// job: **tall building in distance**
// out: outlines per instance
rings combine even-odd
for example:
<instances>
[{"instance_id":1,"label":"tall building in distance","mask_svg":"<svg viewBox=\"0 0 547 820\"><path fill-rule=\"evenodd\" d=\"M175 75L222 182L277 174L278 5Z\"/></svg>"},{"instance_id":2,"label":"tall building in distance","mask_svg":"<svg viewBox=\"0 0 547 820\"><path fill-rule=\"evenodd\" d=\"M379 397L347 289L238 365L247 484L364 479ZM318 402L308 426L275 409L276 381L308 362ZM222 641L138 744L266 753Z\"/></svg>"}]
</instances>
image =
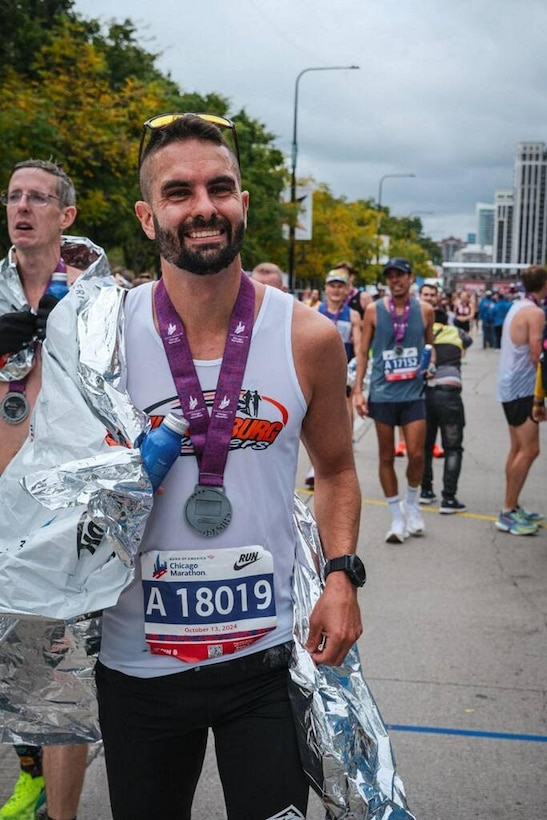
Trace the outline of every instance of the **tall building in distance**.
<instances>
[{"instance_id":1,"label":"tall building in distance","mask_svg":"<svg viewBox=\"0 0 547 820\"><path fill-rule=\"evenodd\" d=\"M476 243L483 247L493 245L494 235L495 209L494 204L480 203L476 203L476 222L477 226Z\"/></svg>"},{"instance_id":2,"label":"tall building in distance","mask_svg":"<svg viewBox=\"0 0 547 820\"><path fill-rule=\"evenodd\" d=\"M544 264L546 259L547 243L547 222L546 199L547 171L547 154L544 142L520 142L517 146L514 174L514 191L511 262L527 264Z\"/></svg>"},{"instance_id":3,"label":"tall building in distance","mask_svg":"<svg viewBox=\"0 0 547 820\"><path fill-rule=\"evenodd\" d=\"M502 263L507 264L511 262L512 248L513 212L514 197L512 189L504 191L497 191L495 194L495 211L493 245L493 261L497 263Z\"/></svg>"},{"instance_id":4,"label":"tall building in distance","mask_svg":"<svg viewBox=\"0 0 547 820\"><path fill-rule=\"evenodd\" d=\"M440 241L440 245L442 253L442 258L443 262L451 262L454 260L456 253L462 249L467 243L458 238L451 236Z\"/></svg>"}]
</instances>

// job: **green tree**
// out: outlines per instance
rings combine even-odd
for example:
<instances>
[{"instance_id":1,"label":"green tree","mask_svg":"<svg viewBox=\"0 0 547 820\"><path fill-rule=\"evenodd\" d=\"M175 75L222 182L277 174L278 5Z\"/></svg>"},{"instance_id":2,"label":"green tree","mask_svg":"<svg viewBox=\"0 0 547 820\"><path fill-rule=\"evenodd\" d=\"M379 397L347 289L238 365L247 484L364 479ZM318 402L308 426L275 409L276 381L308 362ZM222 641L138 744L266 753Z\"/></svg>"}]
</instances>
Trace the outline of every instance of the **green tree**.
<instances>
[{"instance_id":1,"label":"green tree","mask_svg":"<svg viewBox=\"0 0 547 820\"><path fill-rule=\"evenodd\" d=\"M248 229L243 254L244 267L249 270L262 261L272 261L283 268L286 256L285 244L282 238L282 224L284 220L284 209L281 199L282 192L287 183L288 175L285 167L283 153L273 146L274 135L268 132L263 124L249 117L245 111L241 109L233 118L236 125L241 156L242 182L243 188L250 192L250 205L248 221Z\"/></svg>"},{"instance_id":2,"label":"green tree","mask_svg":"<svg viewBox=\"0 0 547 820\"><path fill-rule=\"evenodd\" d=\"M30 78L33 74L33 59L43 46L55 38L59 25L70 13L74 0L0 0L0 30L3 34L0 38L0 83L8 70L14 71L21 77Z\"/></svg>"},{"instance_id":3,"label":"green tree","mask_svg":"<svg viewBox=\"0 0 547 820\"><path fill-rule=\"evenodd\" d=\"M313 194L313 225L312 240L296 241L295 264L297 287L321 287L327 271L335 264L343 259L350 261L358 270L358 277L362 283L368 281L367 268L371 261L375 250L376 214L371 203L363 200L348 202L345 197L335 197L326 185L319 184ZM305 184L314 184L308 180Z\"/></svg>"},{"instance_id":4,"label":"green tree","mask_svg":"<svg viewBox=\"0 0 547 820\"><path fill-rule=\"evenodd\" d=\"M186 92L156 66L159 54L142 48L135 25L129 19L102 24L96 19L85 19L74 11L74 0L0 0L0 138L3 149L0 155L0 178L5 185L14 163L31 157L55 159L71 175L77 187L79 214L74 231L88 235L109 252L116 250L122 262L137 272L157 265L156 250L143 234L134 215L133 203L139 196L136 165L143 120L157 113L168 111L208 111L230 117L230 100L214 92L204 95ZM311 242L296 242L297 285L321 284L326 270L343 257L357 265L362 283L375 280L378 272L374 264L379 221L382 231L390 234L394 248L401 241L409 254L416 245L418 265L423 256L432 257L437 246L421 234L420 220L397 220L384 208L380 216L371 201L348 202L344 197L334 197L326 185L318 185L314 197L314 230ZM274 135L242 108L235 116L241 150L243 186L251 192L248 232L242 259L247 270L266 258L286 268L287 244L281 232L292 208L281 200L289 181L283 154L276 148ZM0 216L1 243L8 245L4 212Z\"/></svg>"},{"instance_id":5,"label":"green tree","mask_svg":"<svg viewBox=\"0 0 547 820\"><path fill-rule=\"evenodd\" d=\"M71 3L60 3L48 18L53 26L51 34L24 64L15 58L12 66L5 66L0 82L1 97L0 138L4 147L0 159L0 176L6 181L13 164L29 157L52 158L61 164L73 178L78 192L79 216L74 230L91 237L107 249L120 248L126 265L138 271L151 267L157 262L155 249L142 233L133 212L133 203L139 196L137 178L137 153L144 118L162 111L210 111L228 115L229 101L215 92L205 96L181 92L169 76L163 76L155 66L157 55L146 52L137 44L135 28L131 22L111 23L105 34L97 21L89 21L64 12ZM237 117L241 134L244 181L253 192L253 211L250 217L252 231L247 254L250 262L278 253L280 234L279 194L284 184L285 173L282 154L273 147L273 136L242 110ZM22 3L17 23L27 26L33 3ZM268 221L267 201L273 202ZM23 43L22 35L13 41Z\"/></svg>"}]
</instances>

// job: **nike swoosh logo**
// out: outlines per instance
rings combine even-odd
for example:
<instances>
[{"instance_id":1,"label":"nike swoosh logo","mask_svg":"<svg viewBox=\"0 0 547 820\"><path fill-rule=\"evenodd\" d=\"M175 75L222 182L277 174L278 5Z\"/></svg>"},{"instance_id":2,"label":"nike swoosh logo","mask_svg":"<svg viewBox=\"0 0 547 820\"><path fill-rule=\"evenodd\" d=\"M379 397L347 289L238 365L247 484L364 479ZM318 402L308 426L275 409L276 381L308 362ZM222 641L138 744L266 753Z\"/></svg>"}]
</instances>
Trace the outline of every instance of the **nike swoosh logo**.
<instances>
[{"instance_id":1,"label":"nike swoosh logo","mask_svg":"<svg viewBox=\"0 0 547 820\"><path fill-rule=\"evenodd\" d=\"M236 572L250 565L251 564L256 562L257 558L254 557L241 563L237 562L234 563L233 568Z\"/></svg>"}]
</instances>

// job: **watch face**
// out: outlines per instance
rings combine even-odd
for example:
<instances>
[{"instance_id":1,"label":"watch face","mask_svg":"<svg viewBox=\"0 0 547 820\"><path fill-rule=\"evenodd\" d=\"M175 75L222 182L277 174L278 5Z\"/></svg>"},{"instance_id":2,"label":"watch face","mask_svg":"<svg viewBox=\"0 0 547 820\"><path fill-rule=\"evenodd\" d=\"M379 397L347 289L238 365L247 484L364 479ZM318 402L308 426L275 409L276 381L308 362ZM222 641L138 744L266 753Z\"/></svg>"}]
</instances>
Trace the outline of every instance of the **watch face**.
<instances>
[{"instance_id":1,"label":"watch face","mask_svg":"<svg viewBox=\"0 0 547 820\"><path fill-rule=\"evenodd\" d=\"M363 563L357 555L351 554L332 559L326 562L325 569L325 577L333 571L345 571L353 584L358 587L362 587L366 581L366 571Z\"/></svg>"},{"instance_id":2,"label":"watch face","mask_svg":"<svg viewBox=\"0 0 547 820\"><path fill-rule=\"evenodd\" d=\"M352 579L353 583L357 586L363 586L366 580L366 573L364 565L360 558L355 555L350 556L351 562L351 571Z\"/></svg>"}]
</instances>

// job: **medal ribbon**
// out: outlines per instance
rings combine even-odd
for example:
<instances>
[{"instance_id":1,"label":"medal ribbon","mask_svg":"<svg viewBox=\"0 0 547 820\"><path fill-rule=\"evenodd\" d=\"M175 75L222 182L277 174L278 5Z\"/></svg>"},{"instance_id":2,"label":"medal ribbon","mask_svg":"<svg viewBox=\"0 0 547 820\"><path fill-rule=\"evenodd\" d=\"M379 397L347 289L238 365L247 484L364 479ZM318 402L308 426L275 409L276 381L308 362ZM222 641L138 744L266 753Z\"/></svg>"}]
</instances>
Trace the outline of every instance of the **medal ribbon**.
<instances>
[{"instance_id":1,"label":"medal ribbon","mask_svg":"<svg viewBox=\"0 0 547 820\"><path fill-rule=\"evenodd\" d=\"M403 312L400 316L397 314L393 297L390 297L388 304L389 311L393 326L395 340L395 344L400 345L403 341L408 326L410 311L410 298L406 300Z\"/></svg>"},{"instance_id":2,"label":"medal ribbon","mask_svg":"<svg viewBox=\"0 0 547 820\"><path fill-rule=\"evenodd\" d=\"M199 485L221 487L242 383L250 347L254 318L255 296L254 288L246 274L242 271L240 287L230 320L211 416L209 415L195 367L183 324L167 293L163 279L158 282L154 294L154 301L160 334L184 416L189 421L189 432L199 466Z\"/></svg>"}]
</instances>

